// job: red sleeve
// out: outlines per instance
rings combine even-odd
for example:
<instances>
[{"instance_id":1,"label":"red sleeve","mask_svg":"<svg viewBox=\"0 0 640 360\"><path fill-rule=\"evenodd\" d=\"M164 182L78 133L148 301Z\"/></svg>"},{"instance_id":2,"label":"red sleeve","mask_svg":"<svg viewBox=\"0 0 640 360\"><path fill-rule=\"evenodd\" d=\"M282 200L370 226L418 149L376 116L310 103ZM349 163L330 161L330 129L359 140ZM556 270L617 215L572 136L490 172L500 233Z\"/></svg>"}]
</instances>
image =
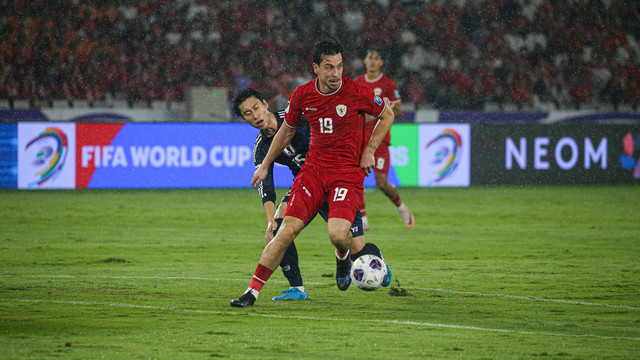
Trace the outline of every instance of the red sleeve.
<instances>
[{"instance_id":1,"label":"red sleeve","mask_svg":"<svg viewBox=\"0 0 640 360\"><path fill-rule=\"evenodd\" d=\"M364 105L362 110L366 113L376 117L380 116L383 112L386 106L385 102L383 100L380 96L375 95L373 91L367 87L363 85L359 85L360 91L360 97Z\"/></svg>"},{"instance_id":2,"label":"red sleeve","mask_svg":"<svg viewBox=\"0 0 640 360\"><path fill-rule=\"evenodd\" d=\"M299 104L300 90L300 86L294 90L291 96L288 104L285 110L285 115L284 120L286 125L291 128L296 128L302 115Z\"/></svg>"}]
</instances>

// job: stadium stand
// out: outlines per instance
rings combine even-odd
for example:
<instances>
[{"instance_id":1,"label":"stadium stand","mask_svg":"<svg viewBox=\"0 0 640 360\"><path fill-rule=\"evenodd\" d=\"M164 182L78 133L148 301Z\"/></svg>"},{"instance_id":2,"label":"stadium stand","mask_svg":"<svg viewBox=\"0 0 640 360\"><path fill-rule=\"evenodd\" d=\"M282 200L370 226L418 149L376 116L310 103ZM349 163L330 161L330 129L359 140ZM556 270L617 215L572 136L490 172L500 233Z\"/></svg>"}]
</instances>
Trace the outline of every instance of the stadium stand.
<instances>
[{"instance_id":1,"label":"stadium stand","mask_svg":"<svg viewBox=\"0 0 640 360\"><path fill-rule=\"evenodd\" d=\"M173 106L184 101L186 89L191 86L222 86L233 90L251 84L261 89L280 104L285 103L292 89L312 77L308 47L320 34L327 33L340 39L353 58L345 59L347 75L355 77L364 71L361 60L367 47L374 45L386 53L385 73L395 79L407 105L441 109L578 109L637 110L640 100L640 2L617 0L436 0L431 1L279 0L193 0L13 1L1 0L0 8L0 107L112 107L124 104L129 107Z\"/></svg>"}]
</instances>

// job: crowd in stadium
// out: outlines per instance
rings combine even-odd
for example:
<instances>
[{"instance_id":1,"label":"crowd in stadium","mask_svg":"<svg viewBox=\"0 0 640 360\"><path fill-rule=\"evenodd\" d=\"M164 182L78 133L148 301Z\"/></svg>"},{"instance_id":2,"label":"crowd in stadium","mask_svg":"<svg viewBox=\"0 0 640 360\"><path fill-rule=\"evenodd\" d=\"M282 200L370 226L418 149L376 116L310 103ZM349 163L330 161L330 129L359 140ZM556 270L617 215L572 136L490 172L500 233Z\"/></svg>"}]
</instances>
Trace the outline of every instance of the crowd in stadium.
<instances>
[{"instance_id":1,"label":"crowd in stadium","mask_svg":"<svg viewBox=\"0 0 640 360\"><path fill-rule=\"evenodd\" d=\"M424 105L440 109L483 109L488 104L513 105L520 109L571 109L600 107L637 109L640 102L640 2L619 0L433 0L429 1L357 0L237 0L152 0L52 1L40 0L18 1L0 0L0 97L12 105L16 99L27 100L31 107L53 106L54 100L63 99L70 107L80 98L90 105L107 104L117 100L150 105L156 100L168 104L184 102L186 88L193 86L225 86L232 91L250 84L269 95L279 108L283 106L294 88L312 78L310 46L321 34L331 34L345 44L345 74L353 78L364 72L362 60L369 46L378 48L387 60L383 72L397 82L404 103Z\"/></svg>"}]
</instances>

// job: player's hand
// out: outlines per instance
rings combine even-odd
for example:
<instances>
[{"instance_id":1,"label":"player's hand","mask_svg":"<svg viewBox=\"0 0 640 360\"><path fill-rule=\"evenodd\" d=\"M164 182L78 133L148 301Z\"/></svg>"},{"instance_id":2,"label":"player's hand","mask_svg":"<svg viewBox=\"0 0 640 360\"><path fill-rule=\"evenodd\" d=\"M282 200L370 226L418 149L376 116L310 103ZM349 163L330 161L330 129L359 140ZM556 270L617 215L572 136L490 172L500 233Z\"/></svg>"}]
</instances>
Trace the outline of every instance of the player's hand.
<instances>
[{"instance_id":1,"label":"player's hand","mask_svg":"<svg viewBox=\"0 0 640 360\"><path fill-rule=\"evenodd\" d=\"M360 163L360 167L365 171L365 175L367 176L372 172L372 168L375 164L375 162L374 151L370 148L368 147L363 151Z\"/></svg>"},{"instance_id":2,"label":"player's hand","mask_svg":"<svg viewBox=\"0 0 640 360\"><path fill-rule=\"evenodd\" d=\"M388 97L384 97L383 99L387 106L391 109L395 106L395 102L390 101L390 99Z\"/></svg>"},{"instance_id":3,"label":"player's hand","mask_svg":"<svg viewBox=\"0 0 640 360\"><path fill-rule=\"evenodd\" d=\"M254 174L251 181L252 186L257 189L262 181L266 178L268 172L267 168L263 168L262 164L254 173Z\"/></svg>"},{"instance_id":4,"label":"player's hand","mask_svg":"<svg viewBox=\"0 0 640 360\"><path fill-rule=\"evenodd\" d=\"M265 237L265 246L274 238L273 233L276 231L277 227L277 222L273 221L274 222L269 222L266 230Z\"/></svg>"}]
</instances>

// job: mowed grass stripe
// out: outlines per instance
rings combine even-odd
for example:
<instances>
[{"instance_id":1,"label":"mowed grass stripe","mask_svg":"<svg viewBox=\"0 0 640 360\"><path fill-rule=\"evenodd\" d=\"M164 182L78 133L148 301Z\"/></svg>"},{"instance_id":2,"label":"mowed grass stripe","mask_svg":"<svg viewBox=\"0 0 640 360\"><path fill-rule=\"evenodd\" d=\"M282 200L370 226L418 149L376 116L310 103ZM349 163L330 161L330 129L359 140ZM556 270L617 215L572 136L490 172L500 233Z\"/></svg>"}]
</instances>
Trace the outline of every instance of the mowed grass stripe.
<instances>
[{"instance_id":1,"label":"mowed grass stripe","mask_svg":"<svg viewBox=\"0 0 640 360\"><path fill-rule=\"evenodd\" d=\"M119 303L103 303L99 302L44 300L36 299L0 299L0 302L12 302L35 303L92 306L96 306L142 309L176 312L229 315L262 317L267 318L290 319L324 321L376 323L441 328L463 330L517 334L543 336L577 337L580 338L594 338L606 340L619 340L640 341L639 337L627 337L605 336L593 334L571 334L502 329L485 328L481 327L460 325L419 322L395 320L365 319L361 318L357 319L288 315L266 314L261 314L253 312L229 311L191 309L146 305L142 305Z\"/></svg>"},{"instance_id":2,"label":"mowed grass stripe","mask_svg":"<svg viewBox=\"0 0 640 360\"><path fill-rule=\"evenodd\" d=\"M547 302L560 303L574 305L597 306L633 310L640 310L640 307L636 307L624 305L609 304L560 299L555 299L533 296L512 295L502 294L495 294L479 292L460 291L451 289L412 287L407 286L403 289L439 292L476 296L483 297L495 297L511 299ZM88 275L9 275L5 274L0 277L16 277L45 278L89 278L120 279L179 280L193 280L216 281L247 281L247 279L239 279L202 277L182 276L114 276ZM306 281L304 285L324 285L327 283L317 282L310 282ZM271 283L289 283L284 280L270 280Z\"/></svg>"}]
</instances>

